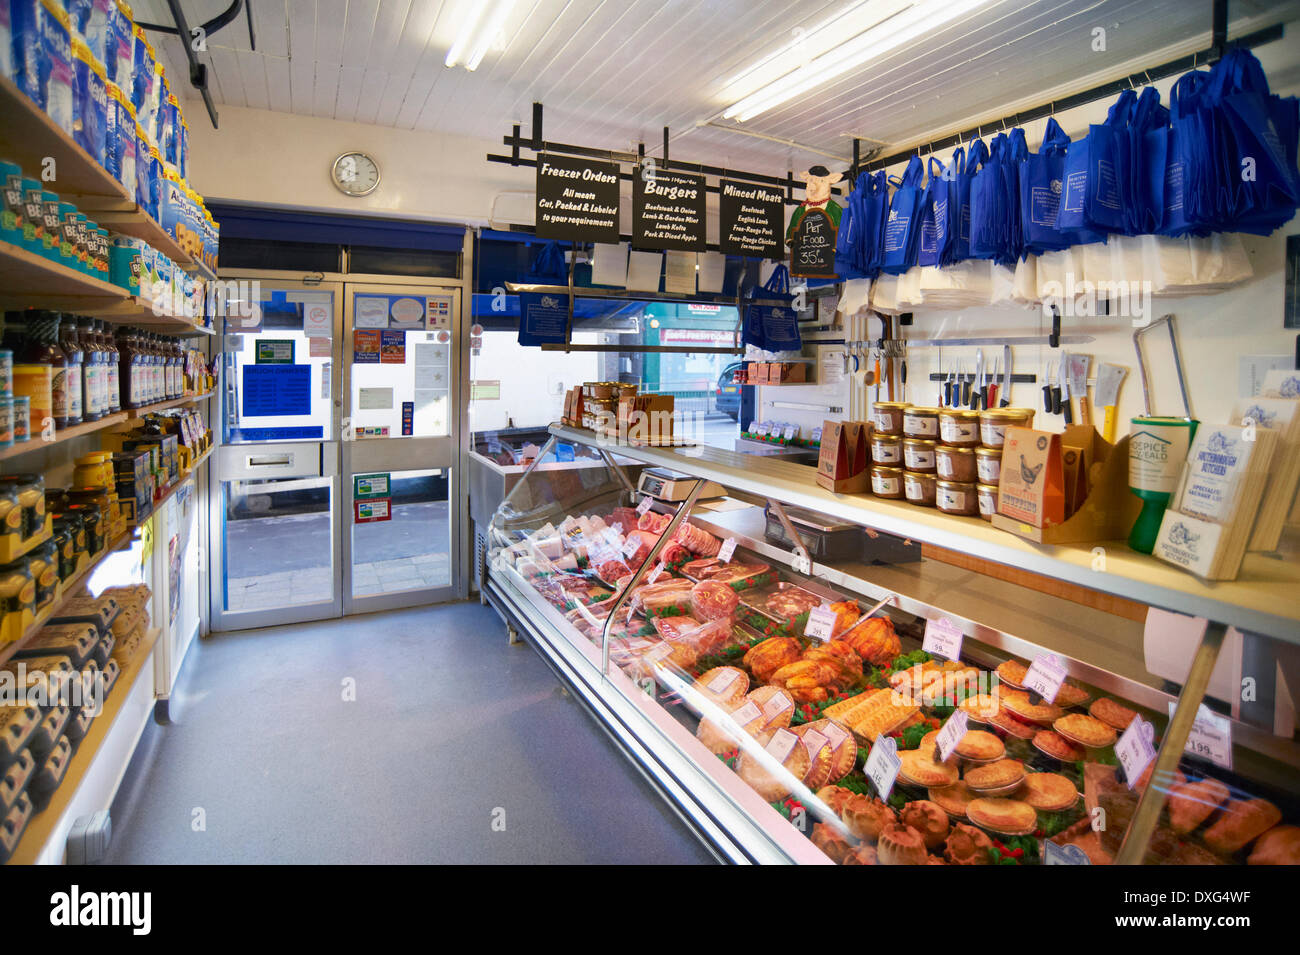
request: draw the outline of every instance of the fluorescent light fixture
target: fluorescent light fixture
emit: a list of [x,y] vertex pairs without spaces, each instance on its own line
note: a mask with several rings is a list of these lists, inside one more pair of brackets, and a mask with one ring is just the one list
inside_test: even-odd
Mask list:
[[841,44],[733,104],[723,112],[723,118],[744,122],[766,111],[907,44],[986,4],[990,0],[932,0],[918,3]]
[[462,19],[454,41],[444,61],[446,67],[453,67],[462,62],[467,70],[474,71],[497,40],[506,19],[514,8],[515,0],[462,0]]

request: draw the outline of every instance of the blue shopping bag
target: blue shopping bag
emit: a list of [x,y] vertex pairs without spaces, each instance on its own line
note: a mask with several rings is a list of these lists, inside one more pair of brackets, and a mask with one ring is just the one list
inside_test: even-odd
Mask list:
[[1026,252],[1034,254],[1063,250],[1073,244],[1073,233],[1061,231],[1056,225],[1062,194],[1065,163],[1070,140],[1054,118],[1049,118],[1043,140],[1037,153],[1031,155],[1021,163],[1019,183],[1020,216]]
[[1169,110],[1161,105],[1159,90],[1149,86],[1140,93],[1129,129],[1130,147],[1127,205],[1127,233],[1133,235],[1156,233],[1160,228],[1163,214],[1162,201],[1169,137]]
[[796,312],[793,306],[794,295],[789,292],[789,270],[784,264],[776,267],[766,283],[759,290],[751,289],[750,298],[755,300],[746,305],[742,326],[742,343],[767,351],[797,350],[802,347]]
[[1087,136],[1073,145],[1067,154],[1062,201],[1057,223],[1059,228],[1070,230],[1088,228],[1107,233],[1126,232],[1125,196],[1129,171],[1131,150],[1128,131],[1138,95],[1130,88],[1124,91],[1111,107],[1105,123],[1091,125]]
[[928,180],[922,201],[921,223],[916,264],[923,266],[940,266],[945,245],[949,241],[948,220],[950,205],[950,193],[953,182],[953,170],[944,166],[941,161],[932,156],[928,160]]
[[1011,136],[1001,133],[995,136],[990,147],[988,160],[972,180],[970,207],[971,224],[970,241],[970,257],[990,260],[1009,266],[1021,255],[1019,232],[1018,162],[1027,156],[1023,130],[1014,130]]
[[1167,134],[1165,174],[1161,194],[1162,217],[1159,234],[1174,237],[1207,234],[1211,220],[1202,221],[1198,216],[1209,201],[1209,180],[1217,168],[1208,120],[1208,111],[1202,108],[1208,86],[1209,72],[1191,71],[1178,78],[1170,92],[1170,127]]
[[867,277],[874,278],[880,273],[884,243],[884,232],[888,216],[889,198],[887,174],[882,170],[873,174],[865,172],[859,175],[857,187],[853,194],[860,197],[862,216],[862,227],[855,250],[857,268]]
[[966,149],[963,155],[960,149],[954,153],[954,162],[957,166],[953,203],[955,207],[952,213],[953,230],[952,241],[942,264],[950,265],[970,258],[971,216],[970,202],[973,180],[989,158],[988,148],[982,139],[976,139]]
[[912,156],[902,177],[891,180],[896,188],[890,203],[884,231],[884,239],[880,269],[886,274],[900,275],[916,264],[917,247],[919,238],[923,193],[924,164],[919,156]]

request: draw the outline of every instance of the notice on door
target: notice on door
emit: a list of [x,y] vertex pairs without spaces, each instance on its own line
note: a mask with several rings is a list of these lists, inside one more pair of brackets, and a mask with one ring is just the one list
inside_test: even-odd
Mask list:
[[656,169],[653,175],[645,168],[633,181],[633,220],[632,243],[635,249],[705,252],[706,192],[704,177]]
[[354,328],[361,328],[380,329],[389,327],[389,314],[390,296],[369,296],[357,295],[354,300]]
[[359,388],[359,410],[391,410],[394,406],[394,388]]
[[454,297],[450,295],[429,296],[426,301],[426,318],[425,327],[430,330],[445,329],[450,329],[452,320],[452,308]]
[[601,243],[615,243],[619,237],[619,208],[620,188],[619,165],[612,163],[577,157],[559,156],[542,153],[536,159],[536,204],[535,227],[537,237]]
[[260,339],[255,342],[256,355],[255,364],[283,364],[290,365],[294,364],[295,346],[294,340]]
[[405,364],[406,359],[405,332],[399,330],[395,331],[385,330],[381,332],[380,362],[384,364]]
[[784,193],[776,188],[729,180],[721,180],[719,186],[719,245],[721,252],[735,255],[776,259],[784,257],[781,234],[784,223]]
[[386,498],[390,496],[390,473],[386,472],[354,474],[354,499]]
[[390,498],[361,500],[354,501],[354,523],[365,523],[387,521],[391,520]]
[[243,377],[242,416],[247,417],[281,417],[311,414],[311,365],[243,365]]
[[354,333],[354,353],[353,360],[354,364],[380,363],[382,340],[381,333],[377,331],[364,331],[357,329]]
[[332,334],[332,310],[329,304],[316,302],[306,302],[303,309],[303,332],[309,338],[330,338]]

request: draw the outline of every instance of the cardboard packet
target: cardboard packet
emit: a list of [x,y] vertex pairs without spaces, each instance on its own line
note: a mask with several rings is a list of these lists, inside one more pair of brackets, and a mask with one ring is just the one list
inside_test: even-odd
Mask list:
[[823,425],[817,474],[817,484],[836,493],[866,493],[869,481],[868,452],[871,428],[863,422],[826,420]]
[[1005,432],[998,500],[998,512],[1008,517],[1040,528],[1063,523],[1066,515],[1066,489],[1062,448],[1059,434],[1018,427],[1008,427]]

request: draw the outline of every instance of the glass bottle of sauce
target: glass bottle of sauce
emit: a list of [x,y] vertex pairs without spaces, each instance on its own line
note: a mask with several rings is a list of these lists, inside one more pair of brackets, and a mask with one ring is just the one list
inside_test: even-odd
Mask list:
[[120,386],[120,365],[121,355],[113,336],[103,321],[96,320],[97,331],[105,347],[106,359],[105,371],[106,375],[107,409],[108,413],[116,413],[122,409]]
[[134,409],[138,407],[136,387],[138,357],[134,348],[132,330],[128,327],[119,327],[116,332],[115,337],[119,352],[120,406],[126,409]]
[[66,372],[67,358],[58,342],[58,314],[43,310],[27,312],[27,335],[22,357],[16,360],[14,374],[16,393],[30,395],[31,430],[43,432],[48,421],[56,429],[66,427],[67,405]]
[[13,387],[15,396],[27,396],[29,403],[30,429],[38,433],[44,428],[44,422],[53,416],[52,386],[54,352],[42,342],[30,326],[43,314],[37,310],[7,311],[4,344],[14,354]]
[[76,321],[77,336],[81,343],[83,351],[82,378],[83,406],[83,421],[98,421],[106,412],[103,385],[103,355],[100,342],[94,332],[93,320],[87,317],[79,317]]
[[83,384],[84,350],[79,334],[77,320],[73,315],[61,314],[59,321],[59,345],[63,349],[66,360],[64,376],[64,386],[66,393],[66,426],[73,426],[82,423],[84,404]]

